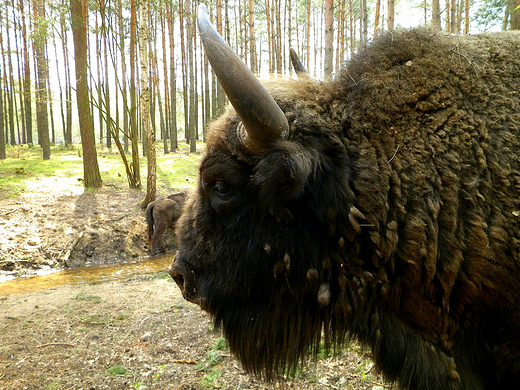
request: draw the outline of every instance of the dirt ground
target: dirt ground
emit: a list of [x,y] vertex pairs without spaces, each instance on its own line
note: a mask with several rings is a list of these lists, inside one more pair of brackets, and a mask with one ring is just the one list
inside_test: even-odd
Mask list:
[[[136,276],[121,280],[95,284],[86,283],[51,287],[38,291],[16,294],[4,293],[0,282],[0,389],[174,389],[178,390],[213,389],[375,389],[390,388],[375,373],[367,353],[354,346],[337,356],[323,358],[311,363],[293,379],[268,384],[245,373],[238,362],[227,350],[219,333],[214,331],[207,315],[196,306],[184,301],[177,287],[165,273]],[[52,179],[42,180],[21,198],[0,199],[0,268],[3,279],[56,269],[146,259],[146,229],[143,212],[137,205],[144,197],[142,192],[107,186],[97,191],[87,191],[72,179]],[[175,247],[174,236],[168,233],[165,240],[172,254]]]

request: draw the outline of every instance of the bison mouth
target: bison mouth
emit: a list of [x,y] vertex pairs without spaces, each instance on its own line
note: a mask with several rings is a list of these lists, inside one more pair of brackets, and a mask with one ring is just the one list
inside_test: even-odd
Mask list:
[[184,265],[181,265],[180,262],[176,256],[169,269],[169,274],[176,283],[181,291],[184,298],[189,301],[198,305],[205,311],[209,311],[207,300],[201,295],[199,286],[197,280],[195,271]]

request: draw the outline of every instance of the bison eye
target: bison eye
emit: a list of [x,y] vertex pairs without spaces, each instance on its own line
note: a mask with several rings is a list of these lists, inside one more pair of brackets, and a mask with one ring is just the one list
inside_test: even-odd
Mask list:
[[229,195],[231,190],[230,186],[225,183],[217,181],[214,186],[214,191],[220,195],[220,196],[224,196]]

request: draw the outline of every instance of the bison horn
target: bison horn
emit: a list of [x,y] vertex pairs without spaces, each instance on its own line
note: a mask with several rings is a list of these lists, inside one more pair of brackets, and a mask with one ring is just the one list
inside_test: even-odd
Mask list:
[[305,76],[309,76],[308,72],[304,65],[302,63],[298,55],[294,49],[290,47],[290,58],[294,69],[298,77],[305,75]]
[[269,93],[223,39],[210,23],[205,4],[200,4],[198,14],[198,26],[201,39],[208,59],[212,66],[217,77],[230,101],[241,120],[247,134],[238,137],[249,151],[256,153],[262,153],[274,140],[282,138],[286,139],[289,134],[289,125],[284,113]]

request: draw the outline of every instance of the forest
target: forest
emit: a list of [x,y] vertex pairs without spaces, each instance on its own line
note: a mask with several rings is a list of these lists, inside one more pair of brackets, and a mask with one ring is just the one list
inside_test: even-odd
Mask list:
[[[2,59],[0,66],[0,159],[7,158],[6,147],[19,144],[40,148],[43,161],[50,158],[52,144],[81,144],[85,169],[85,184],[88,188],[101,186],[96,154],[96,147],[116,148],[125,164],[129,187],[141,188],[139,154],[147,155],[148,173],[154,175],[155,149],[160,147],[164,153],[177,151],[179,138],[189,143],[191,153],[197,150],[197,141],[204,141],[204,126],[224,109],[226,99],[206,59],[197,35],[195,19],[198,2],[187,0],[124,1],[120,0],[11,0],[0,4],[0,40]],[[215,0],[206,2],[212,19],[221,34],[254,72],[264,77],[292,77],[288,48],[294,48],[313,77],[321,81],[332,77],[346,59],[383,31],[402,27],[425,26],[455,34],[466,34],[486,30],[520,29],[520,0],[400,0],[314,0],[250,0],[246,1]],[[148,184],[154,194],[153,179]]]

